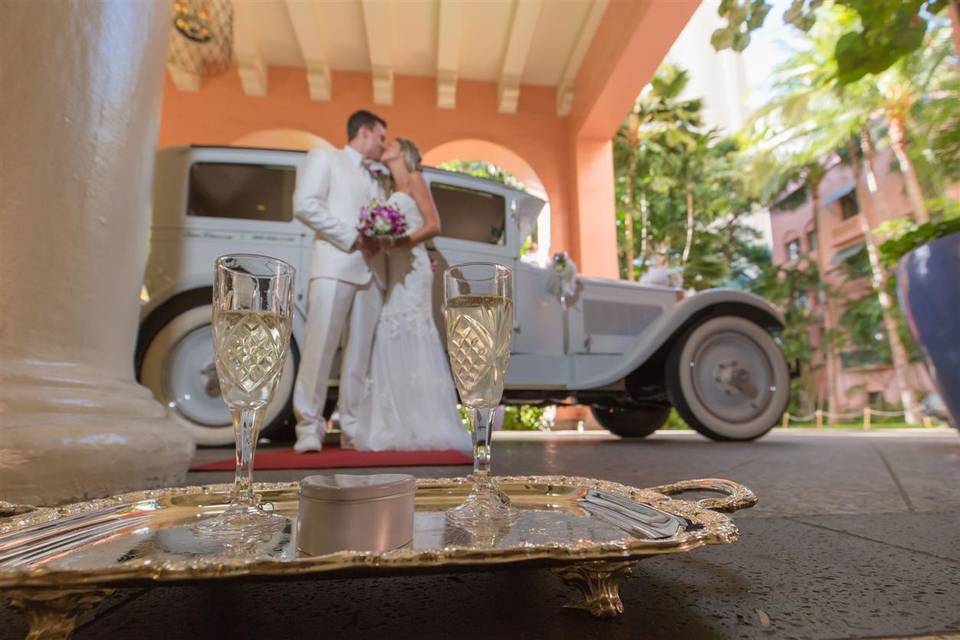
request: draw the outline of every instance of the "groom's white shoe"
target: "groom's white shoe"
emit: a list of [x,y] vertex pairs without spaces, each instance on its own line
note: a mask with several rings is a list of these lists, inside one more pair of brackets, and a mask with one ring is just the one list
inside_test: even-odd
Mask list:
[[322,450],[322,441],[318,435],[314,434],[299,436],[293,448],[296,453],[303,453],[313,451],[318,452]]

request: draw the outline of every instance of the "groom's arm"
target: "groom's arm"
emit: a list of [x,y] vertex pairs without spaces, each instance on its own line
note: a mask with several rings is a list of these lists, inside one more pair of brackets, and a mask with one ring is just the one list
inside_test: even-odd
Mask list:
[[329,152],[317,149],[308,153],[307,157],[298,177],[294,194],[294,211],[297,218],[326,240],[344,252],[354,251],[359,233],[355,228],[349,226],[330,213],[329,208],[329,199],[331,159]]

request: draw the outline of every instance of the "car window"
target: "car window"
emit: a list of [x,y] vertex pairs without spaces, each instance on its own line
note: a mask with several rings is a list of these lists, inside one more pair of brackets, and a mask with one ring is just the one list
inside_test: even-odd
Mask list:
[[210,162],[199,162],[190,166],[190,173],[187,215],[196,216],[288,222],[293,220],[293,195],[296,179],[296,168],[291,166]]
[[506,202],[503,196],[482,191],[446,184],[434,182],[430,186],[441,220],[441,237],[451,238],[497,245],[505,245],[506,211]]

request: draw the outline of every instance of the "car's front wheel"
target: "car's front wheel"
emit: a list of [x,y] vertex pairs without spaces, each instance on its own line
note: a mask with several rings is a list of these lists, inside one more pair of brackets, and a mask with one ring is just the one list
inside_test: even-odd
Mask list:
[[594,417],[601,426],[618,436],[625,438],[643,438],[652,434],[666,422],[670,414],[671,406],[634,409],[624,409],[615,407],[593,406],[591,410]]
[[[190,432],[199,446],[212,446],[230,444],[235,441],[230,415],[222,399],[214,361],[211,315],[211,304],[165,309],[170,319],[153,335],[145,338],[138,377],[170,411],[174,418]],[[273,401],[268,405],[261,435],[276,434],[287,425],[292,414],[292,393],[300,353],[292,339]]]
[[667,361],[666,373],[668,397],[680,415],[693,429],[714,440],[753,440],[763,435],[778,423],[788,404],[790,375],[785,357],[778,344],[766,330],[755,323],[740,317],[720,316],[705,321],[689,330],[673,347]]

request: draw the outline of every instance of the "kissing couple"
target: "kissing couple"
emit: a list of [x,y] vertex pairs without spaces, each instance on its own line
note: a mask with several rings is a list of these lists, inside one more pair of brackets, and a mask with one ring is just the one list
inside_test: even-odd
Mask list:
[[[294,409],[297,420],[295,452],[320,451],[326,427],[324,412],[334,355],[343,346],[339,384],[339,416],[345,442],[360,450],[470,449],[470,440],[456,409],[457,399],[449,367],[432,315],[432,266],[424,243],[440,233],[440,217],[422,172],[420,151],[411,141],[397,137],[387,144],[387,122],[363,109],[352,114],[347,121],[347,145],[339,150],[313,149],[299,172],[294,195],[294,215],[315,232],[304,343],[294,391]],[[402,214],[407,231],[402,236],[372,237],[360,232],[361,217],[374,200]]]

